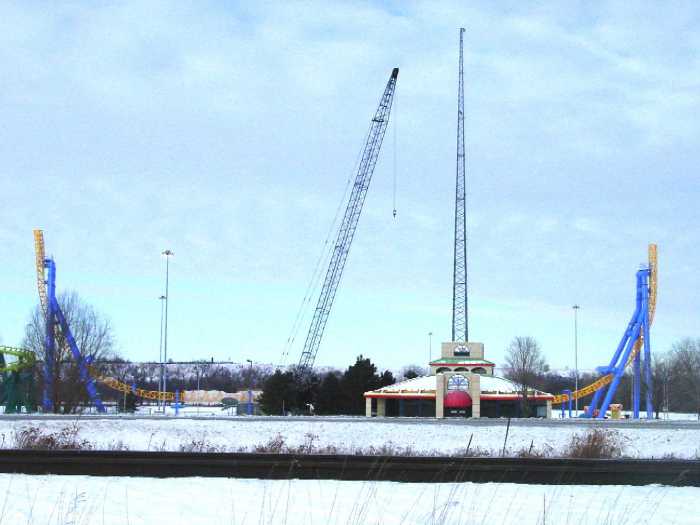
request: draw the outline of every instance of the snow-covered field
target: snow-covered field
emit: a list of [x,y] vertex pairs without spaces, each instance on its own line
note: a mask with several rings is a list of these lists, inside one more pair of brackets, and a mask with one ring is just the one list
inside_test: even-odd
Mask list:
[[502,484],[408,484],[381,482],[250,480],[215,478],[179,478],[171,479],[71,476],[35,476],[3,474],[0,478],[0,488],[4,493],[0,519],[1,525],[81,525],[228,524],[232,525],[257,524],[379,524],[383,525],[470,524],[487,523],[529,525],[555,524],[597,525],[698,524],[697,502],[700,498],[700,488],[677,488],[658,486],[557,486]]
[[[32,426],[41,428],[45,432],[56,432],[73,424],[77,425],[79,439],[89,441],[92,446],[99,449],[126,448],[133,450],[179,450],[200,443],[221,451],[249,450],[281,436],[288,446],[298,446],[312,441],[316,447],[335,446],[340,453],[387,446],[397,449],[408,449],[417,454],[442,453],[450,454],[463,451],[471,437],[471,450],[478,449],[498,455],[503,447],[506,429],[505,421],[489,420],[467,424],[457,422],[428,420],[375,420],[343,418],[254,418],[236,417],[216,420],[175,418],[125,419],[113,418],[52,418],[18,419],[0,419],[0,447],[12,447],[17,432]],[[647,424],[615,422],[613,432],[617,432],[623,447],[623,454],[630,457],[659,458],[672,455],[681,458],[700,458],[700,425],[683,422],[669,424],[653,420]],[[589,424],[560,421],[553,421],[547,424],[531,420],[514,422],[509,429],[507,448],[511,453],[526,449],[566,455],[567,445],[574,434],[583,433]]]

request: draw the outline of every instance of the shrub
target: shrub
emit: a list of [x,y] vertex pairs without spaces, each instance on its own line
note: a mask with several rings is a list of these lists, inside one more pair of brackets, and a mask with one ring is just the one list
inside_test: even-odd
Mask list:
[[18,431],[14,430],[14,439],[16,448],[22,449],[41,450],[71,450],[92,449],[91,443],[86,440],[80,440],[78,437],[79,428],[75,424],[53,433],[43,431],[37,427],[31,426]]
[[193,439],[188,443],[180,444],[179,449],[180,452],[198,452],[202,453],[206,452],[210,453],[223,452],[227,451],[225,447],[212,444],[202,438],[200,439]]
[[257,445],[253,448],[253,452],[258,453],[280,454],[285,452],[286,448],[285,441],[284,437],[280,434],[277,435],[269,439],[267,443]]
[[613,430],[597,428],[592,428],[581,434],[577,434],[573,435],[567,448],[568,456],[574,458],[588,458],[592,459],[601,458],[610,458],[622,456],[623,447],[619,433]]

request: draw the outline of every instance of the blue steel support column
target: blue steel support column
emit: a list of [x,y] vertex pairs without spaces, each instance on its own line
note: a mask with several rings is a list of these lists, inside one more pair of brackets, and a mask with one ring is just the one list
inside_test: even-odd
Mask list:
[[89,397],[96,407],[99,412],[106,412],[102,403],[93,378],[89,373],[88,367],[88,363],[81,353],[78,347],[74,337],[69,327],[66,319],[54,296],[53,304],[54,311],[63,333],[68,343],[74,358],[78,364],[80,377],[86,388]]
[[[637,289],[637,293],[635,310],[631,318],[611,360],[607,367],[602,367],[598,369],[602,374],[614,373],[618,362],[622,353],[630,339],[637,323],[641,310],[641,303],[639,293],[639,289]],[[598,389],[595,393],[590,404],[588,412],[584,413],[586,418],[592,418],[606,389]],[[640,277],[637,276],[637,283]],[[621,366],[624,368],[624,364]]]
[[562,392],[567,396],[567,403],[562,403],[562,419],[564,419],[566,406],[568,405],[568,417],[571,418],[572,416],[572,391],[569,389],[567,389]]
[[584,415],[586,418],[590,418],[594,417],[595,411],[605,390],[603,387],[595,392],[587,411],[584,411]]
[[47,289],[48,302],[45,322],[44,357],[44,379],[43,408],[44,412],[52,412],[54,407],[53,398],[55,346],[55,315],[54,311],[56,271],[54,262],[50,259],[45,259],[44,266],[48,270]]
[[[620,359],[611,364],[612,370],[608,369],[606,373],[614,372],[614,377],[608,389],[597,417],[603,420],[619,384],[635,342],[641,332],[643,321],[642,303],[643,293],[641,283],[645,274],[645,270],[639,270],[636,276],[637,286],[635,316],[632,326],[625,334],[626,341],[625,350]],[[591,404],[591,413],[594,413],[595,407]],[[615,356],[618,357],[617,351]]]
[[639,419],[640,400],[641,372],[640,366],[641,362],[641,356],[639,351],[634,358],[633,367],[633,419]]
[[653,402],[652,397],[653,387],[653,383],[651,365],[650,323],[649,314],[649,284],[650,270],[646,273],[643,285],[644,287],[644,296],[643,300],[644,308],[643,338],[644,344],[644,368],[646,393],[645,391],[646,403],[647,419],[653,419]]

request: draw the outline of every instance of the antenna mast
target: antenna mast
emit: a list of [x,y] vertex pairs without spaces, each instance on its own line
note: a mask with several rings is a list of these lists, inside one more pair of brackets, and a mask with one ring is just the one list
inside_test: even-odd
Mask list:
[[458,99],[457,139],[456,193],[455,208],[454,262],[453,269],[453,305],[452,328],[452,341],[468,342],[468,321],[467,294],[466,209],[465,158],[464,127],[464,91],[463,68],[463,35],[466,29],[460,27]]

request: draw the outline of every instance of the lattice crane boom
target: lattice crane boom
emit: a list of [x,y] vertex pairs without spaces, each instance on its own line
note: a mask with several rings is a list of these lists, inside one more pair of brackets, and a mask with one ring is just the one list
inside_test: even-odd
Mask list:
[[299,361],[299,366],[304,369],[313,366],[340,281],[375,167],[388,124],[399,70],[394,67],[371,123],[369,131],[350,196],[337,236],[331,257],[311,323]]

